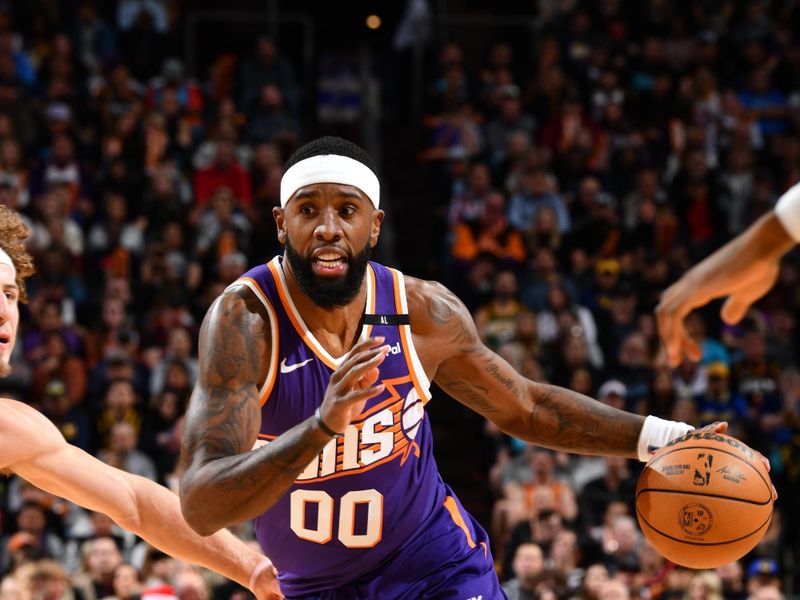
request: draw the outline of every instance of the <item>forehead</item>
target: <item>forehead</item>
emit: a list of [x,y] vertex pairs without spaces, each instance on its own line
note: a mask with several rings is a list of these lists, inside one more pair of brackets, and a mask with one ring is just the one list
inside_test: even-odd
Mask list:
[[289,203],[295,200],[325,200],[348,199],[360,201],[367,205],[372,206],[371,202],[364,192],[355,186],[341,183],[314,183],[302,187],[296,191],[290,199]]

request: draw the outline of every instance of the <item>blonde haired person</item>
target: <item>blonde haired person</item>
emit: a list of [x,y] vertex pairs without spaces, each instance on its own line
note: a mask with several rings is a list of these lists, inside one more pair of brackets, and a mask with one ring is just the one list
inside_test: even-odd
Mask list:
[[[107,514],[122,527],[135,533],[162,550],[184,560],[205,566],[251,589],[260,600],[272,600],[281,598],[275,570],[270,561],[225,530],[205,538],[193,532],[182,518],[178,497],[167,489],[141,477],[134,476],[104,464],[75,446],[69,445],[53,424],[39,412],[27,405],[10,399],[0,397],[0,471],[15,473],[40,488],[68,499],[87,508]],[[26,301],[25,280],[34,273],[33,262],[24,245],[30,231],[18,214],[4,206],[0,207],[0,377],[10,373],[9,359],[16,339],[19,320],[19,303]]]

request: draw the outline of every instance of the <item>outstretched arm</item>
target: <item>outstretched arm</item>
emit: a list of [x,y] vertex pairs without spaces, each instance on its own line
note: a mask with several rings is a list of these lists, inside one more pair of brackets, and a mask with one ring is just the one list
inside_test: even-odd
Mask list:
[[[680,363],[684,355],[696,362],[701,358],[701,349],[689,336],[684,327],[684,319],[690,312],[714,299],[727,296],[727,300],[723,306],[721,316],[727,323],[736,323],[742,318],[751,304],[763,296],[774,284],[777,278],[780,258],[793,247],[794,241],[785,228],[778,214],[771,212],[760,219],[743,233],[699,263],[663,292],[660,303],[656,310],[659,333],[666,348],[670,365],[675,366]],[[800,190],[793,188],[788,193],[800,194]]]
[[611,454],[637,458],[637,445],[644,421],[643,417],[615,409],[581,394],[560,387],[530,381],[518,374],[507,362],[485,346],[480,340],[470,313],[457,297],[440,284],[408,278],[409,304],[412,308],[412,332],[424,341],[416,345],[424,364],[437,365],[434,381],[451,396],[495,423],[505,432],[525,441],[555,449],[584,454]]
[[105,464],[76,447],[68,444],[48,419],[26,405],[14,405],[15,419],[3,422],[3,435],[8,439],[16,439],[18,444],[23,440],[32,440],[23,457],[5,466],[43,490],[61,496],[89,509],[104,513],[125,529],[135,533],[156,547],[173,556],[208,568],[253,589],[260,600],[273,600],[282,598],[274,569],[270,567],[253,582],[249,581],[252,573],[265,561],[264,556],[251,549],[227,530],[221,531],[209,538],[203,538],[190,529],[182,517],[178,497],[167,489],[147,479],[130,474]]
[[[331,440],[312,415],[268,444],[253,450],[261,423],[258,387],[269,366],[271,333],[268,329],[269,320],[260,302],[247,287],[241,286],[238,290],[226,292],[212,305],[201,328],[199,353],[200,377],[193,393],[184,426],[182,460],[186,467],[181,479],[181,502],[184,516],[193,529],[203,534],[252,518],[266,511],[287,491],[297,477]],[[321,411],[324,423],[335,431],[342,431],[368,399],[381,391],[381,386],[373,386],[377,378],[377,367],[386,355],[387,347],[376,347],[382,340],[369,339],[356,345],[331,379]]]

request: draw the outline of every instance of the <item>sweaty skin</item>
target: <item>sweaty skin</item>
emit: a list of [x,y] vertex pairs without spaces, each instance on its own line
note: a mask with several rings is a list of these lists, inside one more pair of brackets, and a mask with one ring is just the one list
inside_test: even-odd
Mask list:
[[[181,503],[187,522],[203,535],[256,516],[270,508],[289,488],[297,477],[330,440],[311,416],[267,445],[253,449],[261,425],[258,391],[266,378],[271,354],[272,332],[261,304],[250,289],[242,285],[227,290],[212,305],[202,325],[199,344],[200,376],[187,413],[182,454],[185,468],[181,483]],[[411,329],[420,360],[429,378],[457,400],[496,423],[503,431],[526,441],[551,448],[587,454],[614,454],[633,458],[644,418],[618,410],[570,390],[527,380],[481,342],[470,313],[457,297],[441,284],[406,277]],[[366,299],[366,285],[348,305],[327,310],[315,306],[301,290],[285,257],[283,266],[292,299],[310,330],[331,355],[348,357],[334,373],[320,409],[323,420],[333,431],[342,431],[359,414],[365,402],[383,389],[376,383],[379,366],[388,352],[381,339],[355,340]],[[367,244],[376,245],[383,214],[358,189],[340,184],[313,184],[301,189],[283,208],[273,209],[281,243],[290,242],[303,257],[326,250],[352,257]]]

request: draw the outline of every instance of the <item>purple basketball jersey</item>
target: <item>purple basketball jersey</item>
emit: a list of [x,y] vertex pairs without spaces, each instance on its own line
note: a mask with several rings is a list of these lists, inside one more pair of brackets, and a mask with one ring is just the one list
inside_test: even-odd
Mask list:
[[[282,589],[287,596],[301,595],[342,586],[377,568],[423,529],[438,526],[443,510],[450,527],[461,526],[472,548],[476,543],[439,475],[432,453],[432,436],[424,405],[430,398],[429,382],[416,354],[408,321],[394,315],[408,315],[403,275],[396,270],[371,262],[367,270],[367,313],[374,325],[363,324],[361,336],[381,335],[391,349],[380,369],[380,379],[387,389],[367,403],[361,416],[348,427],[343,437],[331,441],[272,508],[255,519],[256,534],[263,549],[279,570]],[[261,393],[262,407],[261,443],[267,443],[310,416],[322,402],[331,374],[342,360],[332,357],[309,332],[288,294],[279,256],[245,274],[237,281],[249,286],[263,302],[270,317],[273,339],[270,371]]]

